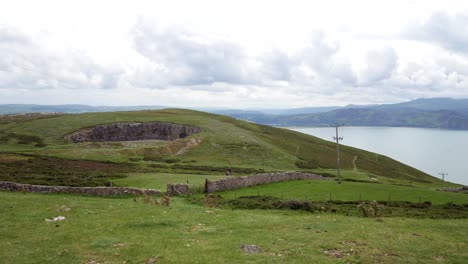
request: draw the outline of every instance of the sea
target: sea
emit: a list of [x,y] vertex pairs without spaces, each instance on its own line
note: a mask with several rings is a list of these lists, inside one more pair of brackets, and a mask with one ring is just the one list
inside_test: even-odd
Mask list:
[[[468,185],[468,131],[464,131],[436,129],[397,127],[348,127],[344,126],[339,128],[339,137],[344,137],[340,144],[346,145],[385,155],[406,164],[416,168],[438,178],[442,178],[441,173],[446,173],[445,180],[456,183]],[[334,127],[286,127],[289,129],[318,137],[325,140],[333,141],[336,132]]]

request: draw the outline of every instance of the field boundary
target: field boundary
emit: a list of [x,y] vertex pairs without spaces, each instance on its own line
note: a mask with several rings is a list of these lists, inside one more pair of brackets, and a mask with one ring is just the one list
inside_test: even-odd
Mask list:
[[0,191],[30,192],[31,193],[57,193],[80,194],[84,194],[98,196],[128,195],[157,195],[161,194],[161,191],[153,189],[143,189],[124,187],[81,187],[59,186],[54,186],[36,185],[16,183],[7,181],[0,181]]
[[231,177],[224,179],[214,181],[210,181],[206,178],[205,185],[205,193],[209,193],[230,190],[259,185],[285,181],[296,180],[328,180],[328,178],[318,175],[309,173],[293,172],[277,172],[275,173],[265,173],[247,176],[239,177]]

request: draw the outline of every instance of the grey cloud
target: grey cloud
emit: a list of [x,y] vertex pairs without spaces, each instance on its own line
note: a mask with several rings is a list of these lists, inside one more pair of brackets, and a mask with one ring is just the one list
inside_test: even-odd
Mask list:
[[205,42],[197,36],[180,30],[174,29],[168,30],[159,28],[153,24],[141,20],[135,27],[133,31],[133,40],[136,51],[156,64],[161,68],[152,74],[161,76],[157,78],[158,82],[153,85],[160,86],[171,84],[174,85],[200,85],[221,82],[239,84],[251,82],[245,65],[247,58],[242,49],[238,46],[232,43],[221,41],[209,43]]
[[258,58],[261,63],[261,74],[265,77],[272,80],[281,81],[291,81],[291,67],[293,67],[294,63],[291,57],[287,54],[279,50],[276,49],[271,51],[264,54]]
[[468,55],[468,14],[461,14],[451,15],[442,12],[438,12],[431,15],[427,21],[422,24],[416,26],[412,26],[403,34],[408,38],[417,40],[433,42],[446,49]]
[[367,63],[366,69],[362,72],[361,76],[360,81],[362,85],[371,85],[377,82],[382,81],[391,77],[393,73],[397,68],[398,64],[398,56],[393,48],[383,48],[385,49],[372,51],[368,52],[366,63]]
[[352,68],[350,63],[338,56],[339,50],[339,43],[327,43],[325,40],[325,35],[319,32],[312,35],[311,40],[306,48],[297,55],[297,63],[304,65],[321,77],[339,85],[354,85],[356,81],[356,76]]
[[4,27],[6,28],[0,28],[0,35],[2,44],[6,44],[27,45],[31,45],[32,43],[31,39],[28,36],[21,34],[15,30],[11,29],[13,28],[8,28]]
[[122,74],[122,70],[117,67],[105,67],[94,63],[92,59],[82,54],[76,53],[69,53],[60,55],[52,52],[41,46],[28,36],[11,28],[0,28],[0,88],[40,89],[53,88],[68,88],[72,89],[87,88],[100,88],[104,89],[117,87],[120,78]]
[[208,42],[201,37],[180,29],[170,28],[160,28],[157,24],[141,19],[136,25],[132,33],[134,48],[141,55],[151,61],[152,65],[135,73],[132,81],[135,85],[156,88],[162,88],[169,85],[182,86],[189,86],[208,85],[216,83],[223,83],[249,85],[261,85],[270,84],[278,81],[294,84],[313,84],[320,86],[354,85],[356,81],[356,76],[348,62],[338,56],[339,45],[335,43],[326,43],[324,33],[317,33],[313,34],[307,47],[295,54],[290,55],[278,50],[272,50],[256,57],[250,57],[246,55],[241,47],[233,43],[222,41]]

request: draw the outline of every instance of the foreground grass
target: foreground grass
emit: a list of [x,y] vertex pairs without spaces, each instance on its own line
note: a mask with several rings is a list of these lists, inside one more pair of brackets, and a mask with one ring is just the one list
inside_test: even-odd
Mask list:
[[[396,218],[370,219],[329,214],[314,214],[302,212],[265,210],[231,210],[206,208],[188,204],[182,199],[176,199],[169,208],[156,207],[131,198],[100,198],[64,195],[49,195],[0,192],[0,258],[3,263],[87,263],[93,261],[101,263],[141,263],[153,256],[158,258],[161,263],[363,263],[434,263],[442,261],[453,263],[463,263],[468,257],[468,231],[466,219],[452,220],[435,220]],[[263,249],[263,253],[248,255],[239,250],[241,244],[256,244]],[[67,219],[61,222],[51,223],[43,219],[63,214]],[[332,257],[325,252],[339,253],[343,258]]]

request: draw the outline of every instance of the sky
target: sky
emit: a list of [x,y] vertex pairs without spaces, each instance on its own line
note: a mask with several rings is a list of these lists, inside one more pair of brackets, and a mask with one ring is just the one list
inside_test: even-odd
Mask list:
[[443,97],[468,98],[468,1],[451,0],[437,1],[396,0],[388,1],[302,1],[296,0],[280,1],[226,1],[220,0],[172,1],[86,1],[48,1],[0,0],[0,104],[77,104],[100,105],[160,105],[182,107],[269,108],[288,108],[356,104],[395,103],[420,98]]

